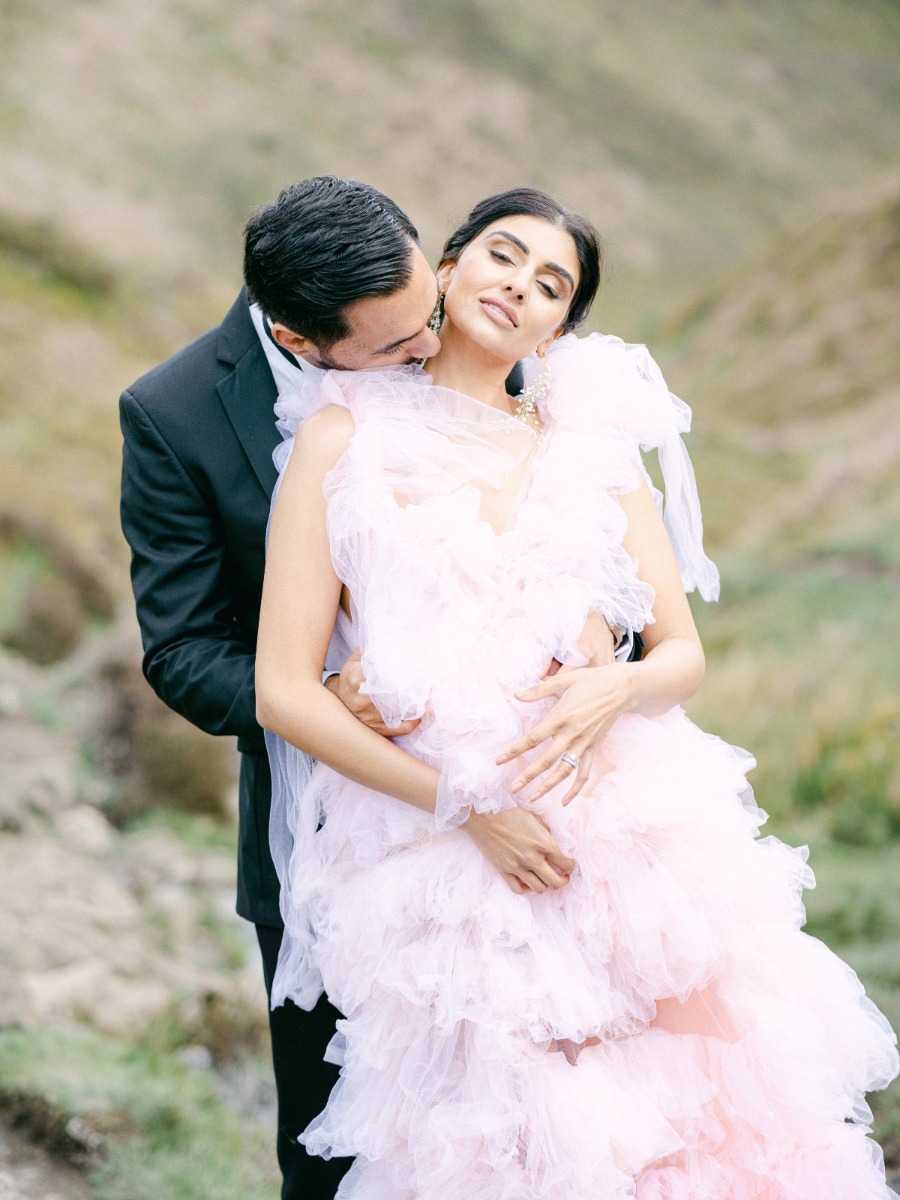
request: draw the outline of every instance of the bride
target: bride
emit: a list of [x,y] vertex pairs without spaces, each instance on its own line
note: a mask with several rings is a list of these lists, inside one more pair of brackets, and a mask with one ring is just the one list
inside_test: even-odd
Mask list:
[[[258,708],[274,766],[273,823],[291,834],[276,847],[286,931],[273,997],[311,1007],[323,988],[345,1017],[328,1053],[343,1069],[326,1109],[301,1135],[310,1153],[356,1157],[338,1195],[356,1200],[851,1200],[888,1196],[879,1149],[868,1137],[865,1091],[885,1087],[898,1069],[892,1033],[847,966],[801,930],[801,889],[812,881],[803,852],[755,835],[763,819],[743,776],[752,760],[692,726],[679,707],[700,685],[704,659],[684,589],[716,597],[717,572],[704,554],[694,479],[680,436],[690,417],[644,349],[606,336],[573,337],[598,287],[599,249],[591,226],[543,193],[523,188],[484,200],[446,244],[438,274],[443,318],[440,357],[420,367],[329,374],[297,395],[280,397],[282,482],[273,508],[257,662]],[[390,727],[415,718],[413,732],[391,743],[362,726],[321,683],[323,663],[360,647],[368,692]],[[647,649],[641,662],[608,661],[606,624],[626,638],[640,631]],[[664,520],[640,458],[640,449],[657,448],[666,489]],[[504,829],[533,828],[534,855],[504,850]],[[529,358],[526,391],[512,399],[503,385],[514,363]]]

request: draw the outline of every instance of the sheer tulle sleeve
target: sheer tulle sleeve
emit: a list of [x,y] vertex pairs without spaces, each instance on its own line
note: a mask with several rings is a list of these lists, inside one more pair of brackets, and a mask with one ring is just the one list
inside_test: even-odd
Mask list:
[[[311,785],[317,763],[308,754],[266,729],[265,738],[272,776],[269,841],[274,865],[281,885],[280,904],[285,929],[270,1001],[275,1008],[291,997],[302,1007],[312,1009],[322,991],[322,981],[311,954],[314,938],[309,909],[297,886],[298,867],[311,861],[313,841],[322,814],[319,794]],[[330,374],[316,373],[295,388],[280,393],[275,408],[278,429],[284,439],[272,455],[279,474],[273,494],[269,523],[300,426],[313,413],[333,403],[346,408],[344,393]],[[348,655],[344,644],[338,656],[329,651],[327,662],[343,663]],[[332,646],[343,641],[339,627],[332,639]]]
[[289,997],[306,1010],[313,1008],[322,990],[321,976],[313,964],[312,950],[314,935],[308,906],[294,888],[298,867],[311,861],[314,837],[319,823],[320,807],[317,796],[309,789],[316,763],[309,755],[267,730],[265,736],[272,777],[272,790],[269,835],[271,853],[280,884],[280,907],[285,927],[271,998],[272,1007],[278,1007]]
[[[697,590],[706,601],[719,599],[719,573],[704,551],[702,518],[693,467],[681,436],[691,429],[691,409],[670,391],[657,364],[643,345],[629,344],[614,336],[593,334],[583,339],[570,335],[558,340],[548,356],[552,381],[548,411],[560,425],[580,425],[585,429],[601,427],[644,451],[657,450],[665,489],[664,498],[654,491],[675,552],[686,592]],[[532,382],[543,365],[537,360],[526,365],[526,382]]]

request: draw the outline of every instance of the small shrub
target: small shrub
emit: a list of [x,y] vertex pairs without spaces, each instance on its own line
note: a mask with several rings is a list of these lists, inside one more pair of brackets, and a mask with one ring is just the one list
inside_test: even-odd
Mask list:
[[806,932],[820,938],[830,946],[845,945],[859,941],[876,942],[885,937],[892,930],[892,921],[881,899],[870,892],[849,896],[845,902],[832,909],[810,916],[806,925]]
[[168,1054],[130,1046],[87,1030],[8,1030],[0,1030],[0,1096],[28,1097],[32,1123],[24,1132],[36,1139],[62,1139],[63,1149],[70,1142],[98,1150],[100,1162],[87,1160],[89,1182],[98,1200],[270,1200],[277,1192],[271,1133],[254,1121],[238,1120],[221,1101],[215,1080],[210,1072],[188,1071]]
[[137,729],[133,747],[133,762],[140,779],[139,792],[143,791],[154,806],[161,804],[186,812],[223,817],[228,816],[225,800],[229,783],[229,775],[223,753],[224,747],[213,738],[198,731],[177,716],[166,714],[154,722]]
[[232,750],[228,743],[199,731],[169,709],[155,695],[142,675],[136,655],[128,645],[110,647],[108,658],[99,665],[95,682],[96,694],[94,713],[85,732],[85,746],[93,767],[119,781],[119,786],[113,789],[104,808],[107,816],[118,826],[126,825],[161,809],[208,816],[220,821],[231,820]]
[[113,295],[117,280],[110,267],[100,261],[88,247],[71,239],[50,222],[23,220],[3,212],[0,216],[0,247],[35,264],[52,277],[86,295],[102,297]]
[[44,521],[27,513],[0,512],[0,636],[4,645],[39,665],[47,665],[60,661],[76,649],[85,634],[89,618],[110,619],[114,609],[114,597],[102,563],[92,561],[62,534]]
[[832,835],[838,840],[855,845],[876,845],[900,835],[900,756],[896,753],[900,740],[900,709],[892,708],[877,714],[861,724],[833,729],[819,739],[808,764],[795,777],[794,798],[800,809],[825,809]]
[[192,1040],[208,1048],[214,1063],[218,1066],[233,1062],[249,1054],[260,1054],[266,1047],[268,1029],[257,1005],[249,1003],[240,994],[228,995],[210,992],[204,999],[199,1025]]
[[830,813],[828,825],[830,834],[837,841],[851,846],[872,847],[881,845],[898,835],[898,822],[893,813],[886,807],[881,798],[859,801],[852,796],[838,803]]
[[103,1158],[106,1139],[91,1120],[76,1116],[50,1098],[27,1088],[0,1089],[0,1108],[12,1129],[32,1143],[41,1146],[49,1153],[77,1168],[97,1169]]
[[48,665],[59,661],[69,655],[79,645],[86,628],[85,614],[76,592],[67,580],[55,576],[43,577],[33,577],[27,584],[15,625],[2,639],[6,646],[39,665]]

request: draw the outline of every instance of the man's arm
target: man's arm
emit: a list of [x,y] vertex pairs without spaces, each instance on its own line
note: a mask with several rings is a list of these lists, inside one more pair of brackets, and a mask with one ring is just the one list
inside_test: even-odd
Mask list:
[[126,390],[120,400],[120,419],[124,438],[121,513],[123,531],[132,551],[132,580],[144,649],[143,670],[152,687],[166,704],[208,733],[237,735],[250,749],[265,752],[264,738],[255,716],[254,649],[242,636],[236,620],[227,567],[223,532],[210,498],[204,496],[136,398]]

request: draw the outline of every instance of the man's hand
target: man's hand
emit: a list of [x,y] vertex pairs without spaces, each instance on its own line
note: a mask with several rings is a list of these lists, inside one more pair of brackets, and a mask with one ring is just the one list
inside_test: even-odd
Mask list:
[[419,724],[417,720],[403,722],[398,728],[390,729],[385,725],[379,712],[369,697],[359,691],[365,679],[360,661],[361,655],[358,649],[345,662],[339,675],[330,677],[325,685],[361,723],[380,735],[387,737],[399,737],[412,731]]
[[[607,665],[615,661],[615,648],[619,639],[619,633],[611,628],[603,616],[598,612],[591,612],[588,617],[578,641],[577,649],[587,660],[587,665],[592,666]],[[549,678],[562,671],[571,671],[579,668],[564,666],[554,657],[541,678]]]
[[531,891],[540,893],[563,887],[577,863],[561,851],[544,822],[535,814],[521,808],[515,807],[495,813],[479,814],[474,811],[462,826],[492,865],[497,869],[512,891],[521,894]]
[[[594,755],[608,728],[629,705],[628,675],[616,673],[621,669],[614,656],[617,635],[598,612],[590,613],[578,643],[579,652],[589,661],[586,667],[562,666],[554,659],[539,685],[519,694],[519,700],[535,701],[554,696],[558,701],[546,718],[516,741],[498,760],[498,764],[506,763],[545,742],[544,752],[524,768],[511,787],[514,792],[520,791],[540,776],[544,776],[527,797],[534,802],[573,774],[572,785],[562,802],[567,805],[582,790],[589,776]],[[560,761],[563,752],[578,758],[579,767],[574,773],[570,764]]]

